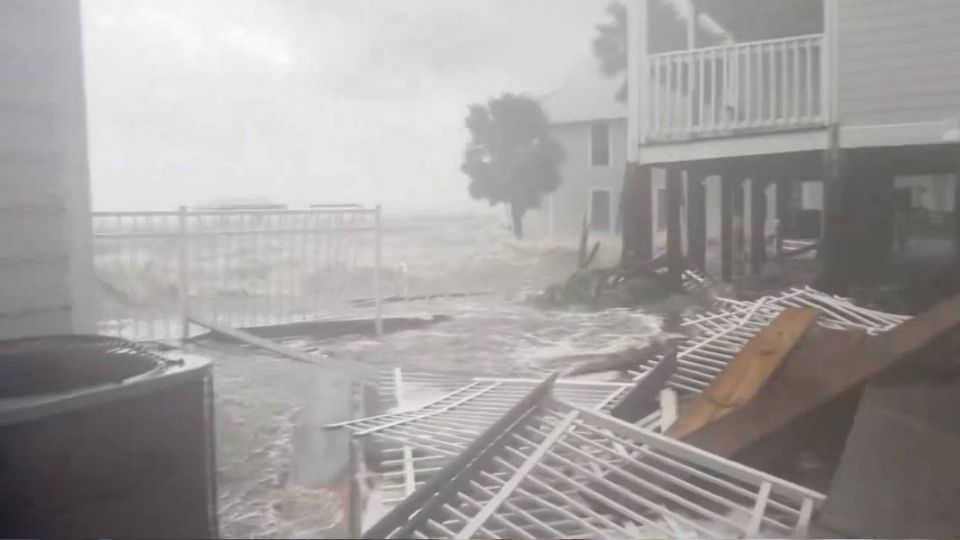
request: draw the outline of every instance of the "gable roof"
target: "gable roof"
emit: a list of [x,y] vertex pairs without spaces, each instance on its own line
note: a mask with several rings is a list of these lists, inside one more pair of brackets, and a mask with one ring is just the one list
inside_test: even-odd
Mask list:
[[615,98],[625,80],[625,76],[608,77],[601,73],[600,66],[596,59],[591,57],[579,62],[570,72],[559,88],[543,97],[540,102],[543,109],[552,124],[561,124],[599,120],[622,119],[627,118],[627,104],[619,101]]

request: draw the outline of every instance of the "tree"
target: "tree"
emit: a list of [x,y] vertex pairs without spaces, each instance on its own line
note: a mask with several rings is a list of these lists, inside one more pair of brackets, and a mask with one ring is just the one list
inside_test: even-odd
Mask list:
[[469,193],[475,199],[489,201],[491,205],[506,204],[510,206],[514,233],[517,238],[523,238],[522,218],[528,210],[539,207],[543,196],[556,190],[561,182],[559,167],[564,158],[563,148],[550,136],[548,121],[538,102],[527,97],[507,93],[502,96],[471,107],[465,122],[471,136],[467,145],[461,170],[470,178]]
[[[627,66],[627,11],[625,5],[618,1],[613,1],[607,7],[608,20],[595,26],[596,34],[592,43],[593,54],[600,63],[601,73],[608,77],[616,77],[625,74]],[[626,101],[627,95],[627,84],[625,81],[620,88],[616,97],[619,101]]]

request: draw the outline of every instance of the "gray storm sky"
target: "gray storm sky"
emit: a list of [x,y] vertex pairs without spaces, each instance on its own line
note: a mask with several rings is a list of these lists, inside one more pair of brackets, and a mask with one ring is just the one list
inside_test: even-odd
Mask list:
[[382,203],[390,209],[451,211],[481,207],[466,195],[466,179],[459,171],[460,154],[467,135],[462,124],[468,105],[504,91],[541,93],[554,89],[570,69],[589,54],[593,26],[602,19],[607,0],[83,0],[89,127],[94,205],[96,209],[165,209],[223,198],[262,197],[299,206],[322,202]]

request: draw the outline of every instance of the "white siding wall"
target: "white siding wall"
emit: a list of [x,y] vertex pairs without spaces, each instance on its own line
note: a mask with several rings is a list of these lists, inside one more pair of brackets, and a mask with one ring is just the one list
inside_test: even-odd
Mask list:
[[877,125],[937,121],[960,117],[960,30],[960,0],[838,0],[839,108],[841,122],[848,125]]
[[82,56],[78,0],[1,0],[0,5],[0,183],[0,339],[34,335],[92,330],[92,264],[90,252],[89,183],[86,155]]
[[615,226],[619,215],[619,203],[625,164],[626,138],[626,120],[609,120],[610,128],[611,159],[609,167],[594,167],[590,165],[590,123],[577,123],[557,125],[553,130],[553,135],[566,151],[566,159],[562,166],[563,183],[552,198],[552,213],[546,200],[542,211],[532,213],[525,223],[530,231],[537,235],[546,233],[550,227],[547,222],[552,214],[552,233],[557,240],[572,240],[579,236],[583,219],[588,212],[591,189],[609,189],[611,193],[611,217]]

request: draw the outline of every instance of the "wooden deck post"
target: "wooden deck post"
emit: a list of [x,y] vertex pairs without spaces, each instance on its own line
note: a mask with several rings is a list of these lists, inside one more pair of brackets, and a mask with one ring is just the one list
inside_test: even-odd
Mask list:
[[767,260],[766,224],[767,214],[767,196],[766,191],[767,181],[754,178],[751,183],[751,267],[751,271],[754,275],[761,273]]
[[679,290],[685,268],[682,233],[681,210],[683,195],[683,188],[682,171],[678,166],[673,165],[667,168],[666,187],[667,207],[666,211],[667,225],[667,245],[668,267],[671,285],[675,290]]
[[727,171],[721,179],[721,222],[720,226],[721,230],[721,277],[723,282],[730,283],[733,279],[733,228],[734,190],[738,184],[738,180],[730,175]]
[[818,251],[818,275],[815,284],[821,290],[834,294],[847,294],[850,282],[849,255],[845,252],[850,249],[850,229],[851,213],[846,203],[848,198],[845,194],[849,187],[844,175],[850,173],[850,167],[843,164],[843,156],[838,144],[835,127],[831,137],[831,147],[824,153],[824,199],[823,222],[820,247]]
[[793,234],[794,224],[794,211],[792,203],[792,196],[795,183],[791,175],[784,175],[777,179],[776,198],[778,228],[777,233],[777,255],[782,255],[783,237],[788,237]]
[[688,232],[688,255],[689,263],[692,267],[701,272],[706,272],[706,252],[707,230],[705,172],[699,168],[690,168],[688,172],[687,228]]
[[636,262],[650,262],[653,257],[652,216],[652,177],[650,167],[643,167],[634,162],[629,162],[626,166],[621,201],[621,213],[623,226],[622,235],[622,248],[621,265],[628,266]]

